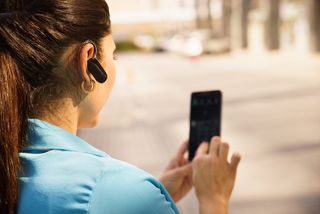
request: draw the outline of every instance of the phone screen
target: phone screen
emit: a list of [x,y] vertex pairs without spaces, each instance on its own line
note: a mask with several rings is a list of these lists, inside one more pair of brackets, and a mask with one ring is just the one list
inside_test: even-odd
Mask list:
[[221,121],[222,95],[221,91],[211,91],[207,92],[198,92],[192,93],[191,100],[190,128],[189,145],[189,161],[192,161],[199,145],[204,141],[210,142],[211,138],[214,136],[220,136],[221,132]]

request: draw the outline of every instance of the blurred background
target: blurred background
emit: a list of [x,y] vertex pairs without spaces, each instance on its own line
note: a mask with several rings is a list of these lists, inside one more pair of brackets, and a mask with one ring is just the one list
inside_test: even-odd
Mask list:
[[[231,144],[231,152],[240,151],[243,157],[230,207],[230,213],[239,214],[320,214],[320,38],[320,1],[316,0],[114,0],[108,0],[113,24],[113,35],[118,47],[117,80],[112,94],[101,115],[101,121],[98,127],[88,130],[80,130],[78,134],[94,145],[116,158],[132,163],[158,177],[169,160],[182,142],[188,139],[189,129],[190,95],[193,91],[222,89],[224,96],[222,137]],[[198,204],[193,191],[178,204],[182,214],[198,214]]]

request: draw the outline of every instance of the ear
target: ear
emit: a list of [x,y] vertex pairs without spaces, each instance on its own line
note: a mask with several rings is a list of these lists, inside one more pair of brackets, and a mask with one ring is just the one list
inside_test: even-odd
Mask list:
[[79,54],[79,67],[80,77],[81,77],[83,81],[89,82],[90,80],[94,80],[93,76],[88,71],[87,65],[88,65],[87,61],[94,56],[94,52],[95,50],[94,46],[90,43],[85,43],[81,48]]

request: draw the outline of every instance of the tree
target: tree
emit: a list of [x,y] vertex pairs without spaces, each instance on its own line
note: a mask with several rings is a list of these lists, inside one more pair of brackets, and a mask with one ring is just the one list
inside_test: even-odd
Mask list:
[[244,49],[248,48],[248,17],[250,10],[250,0],[241,0],[241,45]]
[[269,5],[268,18],[266,22],[265,36],[266,44],[267,48],[270,50],[275,50],[280,48],[280,6],[281,0],[269,0]]
[[196,19],[197,23],[197,27],[201,29],[206,28],[212,28],[212,16],[210,7],[211,3],[212,0],[195,0]]
[[232,13],[231,6],[231,0],[223,0],[223,15],[222,19],[223,25],[222,24],[223,28],[222,30],[224,32],[222,33],[223,37],[230,37],[231,18],[231,11]]
[[309,0],[309,4],[310,22],[310,32],[311,46],[312,50],[319,52],[320,52],[320,12],[320,1],[318,0]]

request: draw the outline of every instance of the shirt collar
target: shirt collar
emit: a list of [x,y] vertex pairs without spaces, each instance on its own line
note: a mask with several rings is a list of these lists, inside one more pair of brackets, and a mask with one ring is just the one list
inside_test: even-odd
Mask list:
[[98,156],[105,157],[109,156],[105,153],[95,148],[77,136],[61,128],[47,122],[37,119],[28,119],[29,130],[28,135],[28,143],[27,147],[23,150],[24,152],[31,151],[36,151],[40,152],[53,150],[68,151],[72,151],[92,154]]

